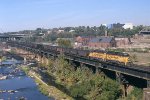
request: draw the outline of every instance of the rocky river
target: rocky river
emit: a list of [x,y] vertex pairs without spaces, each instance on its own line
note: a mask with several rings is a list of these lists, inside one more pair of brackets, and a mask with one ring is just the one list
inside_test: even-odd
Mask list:
[[38,87],[34,81],[35,80],[29,77],[22,71],[20,67],[19,67],[22,63],[23,62],[12,59],[6,59],[5,61],[1,62],[0,71],[0,100],[54,100],[53,98],[49,98],[41,93],[38,89]]

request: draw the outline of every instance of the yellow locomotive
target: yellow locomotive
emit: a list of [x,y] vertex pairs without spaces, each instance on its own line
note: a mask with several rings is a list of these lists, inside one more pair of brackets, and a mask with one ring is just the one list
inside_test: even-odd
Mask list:
[[129,54],[125,53],[110,51],[107,52],[103,51],[94,51],[89,53],[89,57],[96,59],[97,59],[109,62],[114,63],[116,63],[126,65],[130,63],[131,63]]
[[106,60],[106,52],[104,51],[94,51],[89,53],[89,57],[96,59],[105,60]]

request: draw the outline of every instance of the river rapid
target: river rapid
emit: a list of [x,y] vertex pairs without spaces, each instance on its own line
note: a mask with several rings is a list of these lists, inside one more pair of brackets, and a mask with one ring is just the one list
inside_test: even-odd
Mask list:
[[38,87],[32,78],[27,76],[21,69],[19,66],[23,63],[20,61],[19,61],[12,59],[7,59],[7,60],[2,62],[0,68],[0,78],[3,78],[1,79],[0,80],[0,100],[54,100],[53,98],[49,98],[41,93],[38,89]]

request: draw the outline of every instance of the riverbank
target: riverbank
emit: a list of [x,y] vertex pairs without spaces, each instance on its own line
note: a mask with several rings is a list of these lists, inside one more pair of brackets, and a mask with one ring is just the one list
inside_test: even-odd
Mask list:
[[39,88],[39,89],[41,92],[42,93],[47,96],[50,97],[54,97],[55,99],[56,100],[73,100],[73,98],[64,93],[60,90],[53,86],[48,85],[48,84],[41,79],[42,77],[37,73],[32,70],[29,70],[28,67],[27,68],[23,68],[23,69],[27,74],[35,79],[35,81],[37,84]]

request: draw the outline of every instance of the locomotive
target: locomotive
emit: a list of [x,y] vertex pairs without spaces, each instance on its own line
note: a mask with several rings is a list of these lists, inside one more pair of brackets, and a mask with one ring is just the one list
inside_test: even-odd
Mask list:
[[128,53],[111,51],[92,51],[94,52],[90,52],[89,55],[91,57],[97,58],[104,61],[112,63],[122,64],[123,65],[127,65],[131,64],[131,62],[130,57]]

